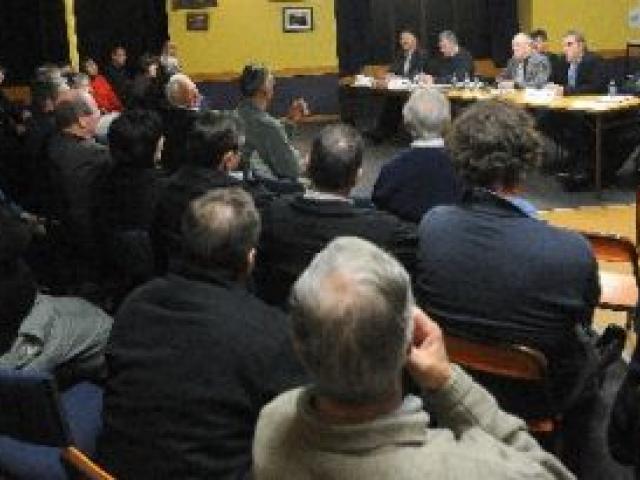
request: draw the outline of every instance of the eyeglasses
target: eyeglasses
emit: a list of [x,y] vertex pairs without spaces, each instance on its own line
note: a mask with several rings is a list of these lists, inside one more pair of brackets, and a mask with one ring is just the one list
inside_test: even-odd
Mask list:
[[568,42],[564,42],[563,45],[564,47],[568,47],[572,46],[577,42],[573,41],[566,41]]

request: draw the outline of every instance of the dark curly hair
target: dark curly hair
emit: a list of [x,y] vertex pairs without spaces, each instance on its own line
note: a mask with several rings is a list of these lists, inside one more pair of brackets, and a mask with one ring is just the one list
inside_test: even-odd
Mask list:
[[535,128],[535,122],[532,116],[523,109],[513,104],[499,100],[489,100],[476,103],[469,107],[455,120],[446,140],[455,168],[469,187],[495,188],[511,189],[520,184],[524,172],[530,167],[537,165],[542,156],[542,138]]

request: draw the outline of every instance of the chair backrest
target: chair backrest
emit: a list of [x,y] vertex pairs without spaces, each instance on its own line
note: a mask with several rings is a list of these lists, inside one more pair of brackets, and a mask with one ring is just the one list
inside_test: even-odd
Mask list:
[[638,255],[636,246],[632,241],[625,237],[615,234],[591,232],[582,232],[583,235],[590,243],[595,256],[598,261],[622,263],[627,263],[632,270],[637,279],[638,276]]
[[[493,393],[504,408],[527,419],[528,429],[553,451],[557,449],[557,434],[560,428],[560,415],[552,399],[550,383],[547,373],[548,369],[548,361],[543,353],[533,348],[519,345],[482,342],[445,334],[445,342],[449,358],[473,374],[481,374],[476,380],[483,384]],[[522,399],[526,399],[526,412],[522,411],[523,407]],[[521,399],[516,401],[517,395],[524,395]],[[522,389],[524,383],[527,387]]]
[[448,354],[452,361],[472,370],[497,376],[528,381],[546,381],[548,363],[544,354],[536,349],[520,345],[483,343],[446,334],[445,341]]
[[50,374],[28,370],[16,370],[2,368],[0,372],[0,434],[32,443],[63,448],[71,444],[69,429],[65,419],[61,414],[59,399],[55,382]]
[[64,412],[61,406],[56,383],[53,377],[48,373],[31,370],[19,370],[0,368],[0,435],[4,435],[24,442],[60,448],[60,455],[71,465],[91,480],[113,480],[113,477],[103,470],[74,446]]

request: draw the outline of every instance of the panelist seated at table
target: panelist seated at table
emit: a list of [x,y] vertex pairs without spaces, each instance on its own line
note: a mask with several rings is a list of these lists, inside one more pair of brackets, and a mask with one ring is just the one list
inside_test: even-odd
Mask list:
[[431,60],[427,66],[427,74],[418,78],[426,83],[447,84],[451,83],[454,84],[459,81],[473,77],[474,71],[474,64],[472,56],[467,50],[460,46],[456,35],[453,31],[445,30],[439,33],[438,47],[441,55]]
[[[390,66],[388,74],[382,79],[376,81],[376,86],[386,88],[393,77],[403,77],[413,80],[416,76],[424,74],[428,57],[425,51],[419,47],[419,42],[415,33],[408,29],[404,29],[400,32],[398,40],[401,51]],[[376,125],[372,130],[366,132],[365,136],[375,143],[380,143],[398,132],[398,127],[402,126],[402,112],[403,98],[386,98],[380,115],[377,120]]]
[[563,56],[552,73],[551,81],[558,86],[558,92],[566,95],[600,93],[605,91],[606,79],[604,74],[603,61],[599,56],[589,51],[583,34],[574,30],[570,30],[565,35],[562,42]]
[[412,79],[419,74],[424,73],[427,63],[428,58],[427,54],[419,45],[418,39],[415,33],[410,30],[405,29],[400,32],[398,40],[400,48],[401,49],[390,66],[389,71],[390,74]]
[[532,48],[537,52],[547,57],[549,61],[551,68],[552,75],[561,57],[560,55],[549,50],[548,35],[545,29],[538,28],[534,30],[529,34],[532,40]]
[[547,84],[551,74],[551,69],[549,61],[547,57],[537,52],[533,49],[531,37],[525,33],[520,32],[513,37],[512,44],[513,56],[508,62],[506,68],[497,78],[499,85],[506,87],[529,88],[541,88]]

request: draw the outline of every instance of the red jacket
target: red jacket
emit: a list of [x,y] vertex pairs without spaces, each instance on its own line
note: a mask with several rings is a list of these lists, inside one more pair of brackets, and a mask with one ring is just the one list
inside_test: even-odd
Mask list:
[[109,113],[115,111],[121,112],[123,109],[122,103],[109,83],[103,75],[98,74],[91,79],[92,92],[99,109],[104,113]]

